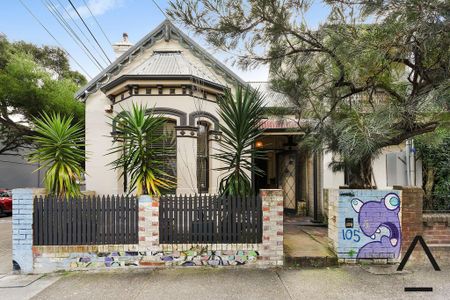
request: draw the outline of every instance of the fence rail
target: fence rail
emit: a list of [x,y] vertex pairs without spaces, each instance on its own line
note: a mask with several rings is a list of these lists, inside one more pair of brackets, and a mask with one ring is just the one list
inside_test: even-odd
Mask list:
[[160,200],[159,223],[160,244],[195,243],[260,243],[262,240],[262,204],[260,196],[253,196],[244,198],[215,196],[209,195],[197,195],[193,196],[162,196]]
[[63,199],[50,196],[44,198],[40,197],[34,199],[33,225],[33,245],[76,245],[121,244],[138,244],[138,201],[136,197],[115,196],[109,197],[87,197],[65,198]]

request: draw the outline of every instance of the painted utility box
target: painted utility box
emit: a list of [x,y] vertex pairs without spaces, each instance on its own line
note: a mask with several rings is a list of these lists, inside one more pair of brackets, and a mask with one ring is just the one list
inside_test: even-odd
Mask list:
[[332,240],[339,259],[397,259],[400,254],[401,239],[402,237],[400,219],[401,208],[400,191],[392,190],[340,190],[328,190],[329,204],[329,236]]

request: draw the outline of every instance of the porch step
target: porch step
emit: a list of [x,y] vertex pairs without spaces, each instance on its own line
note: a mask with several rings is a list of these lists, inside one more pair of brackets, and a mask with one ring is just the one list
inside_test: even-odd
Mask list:
[[290,267],[314,268],[320,268],[336,266],[338,265],[338,261],[337,257],[329,256],[304,257],[295,257],[285,256],[284,260],[285,266]]

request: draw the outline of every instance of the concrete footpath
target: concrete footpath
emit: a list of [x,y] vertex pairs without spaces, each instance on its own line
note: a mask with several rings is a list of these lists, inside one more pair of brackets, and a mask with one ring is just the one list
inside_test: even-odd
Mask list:
[[[186,268],[159,270],[144,269],[127,271],[81,272],[62,274],[58,280],[31,299],[191,299],[333,299],[422,299],[449,299],[450,289],[450,273],[449,268],[445,268],[440,272],[433,271],[430,266],[423,269],[412,269],[407,267],[407,271],[400,274],[396,273],[385,275],[393,272],[393,268],[387,269],[377,267],[345,266],[346,267],[323,269],[272,269],[268,270],[243,268]],[[433,287],[434,292],[405,292],[404,287]],[[12,290],[2,289],[0,295],[1,299],[17,299]]]
[[[395,272],[395,266],[345,266],[338,268],[304,269],[253,269],[242,267],[202,268],[182,268],[161,270],[143,269],[112,269],[99,272],[92,271],[50,274],[42,276],[14,276],[11,271],[11,218],[0,218],[0,299],[16,300],[39,299],[207,299],[327,299],[450,299],[450,266],[441,266],[442,272],[435,272],[429,264],[419,269],[406,265],[405,272],[399,273]],[[404,292],[404,287],[432,287],[435,291],[424,293]]]
[[17,300],[29,299],[55,282],[60,278],[60,275],[54,274],[39,276],[15,275],[12,271],[12,242],[11,238],[12,228],[12,217],[1,217],[0,220],[0,299]]

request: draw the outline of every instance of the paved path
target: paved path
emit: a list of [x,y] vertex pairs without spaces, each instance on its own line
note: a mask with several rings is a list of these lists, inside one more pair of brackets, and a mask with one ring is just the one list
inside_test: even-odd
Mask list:
[[325,257],[329,256],[333,257],[334,255],[328,248],[326,239],[321,237],[321,231],[326,231],[325,227],[320,227],[302,226],[295,224],[284,224],[284,252],[286,256],[293,257]]
[[[130,272],[119,272],[111,271],[99,273],[72,273],[64,276],[55,283],[37,295],[32,299],[197,299],[340,299],[447,299],[450,292],[450,272],[448,268],[440,272],[433,271],[429,268],[401,274],[389,275],[376,275],[358,266],[327,269],[291,270],[273,270],[234,268],[190,268],[162,270],[137,270]],[[430,286],[434,288],[434,293],[404,293],[404,286]]]

